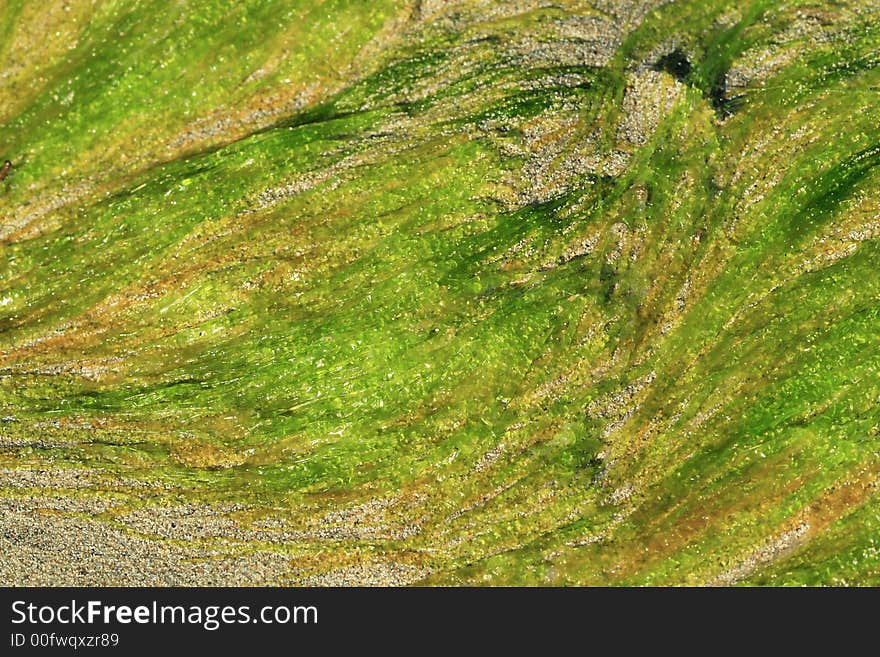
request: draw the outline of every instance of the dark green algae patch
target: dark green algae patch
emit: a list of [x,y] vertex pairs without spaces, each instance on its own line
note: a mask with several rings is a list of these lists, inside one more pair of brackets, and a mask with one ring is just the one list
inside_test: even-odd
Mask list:
[[[98,520],[160,541],[192,541],[126,523],[131,509],[162,515],[181,505],[207,505],[251,532],[230,547],[222,532],[199,538],[245,555],[268,544],[290,560],[269,582],[314,582],[353,563],[408,564],[414,582],[457,584],[878,584],[878,548],[878,301],[880,17],[873,2],[608,2],[594,3],[360,2],[226,3],[48,3],[46,10],[8,1],[0,12],[0,50],[8,74],[0,79],[0,156],[15,164],[0,186],[0,459],[6,500],[25,495],[113,498],[117,503]],[[48,468],[93,473],[89,485],[74,489],[22,479],[21,473]],[[255,529],[270,521],[284,527],[341,530],[261,538]],[[25,56],[37,35],[46,40],[45,57]]]

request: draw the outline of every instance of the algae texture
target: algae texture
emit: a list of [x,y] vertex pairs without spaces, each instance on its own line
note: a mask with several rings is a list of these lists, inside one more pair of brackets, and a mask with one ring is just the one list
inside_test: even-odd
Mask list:
[[0,160],[12,161],[0,188],[0,584],[879,585],[880,574],[880,3],[876,0],[417,0],[180,0],[0,0]]

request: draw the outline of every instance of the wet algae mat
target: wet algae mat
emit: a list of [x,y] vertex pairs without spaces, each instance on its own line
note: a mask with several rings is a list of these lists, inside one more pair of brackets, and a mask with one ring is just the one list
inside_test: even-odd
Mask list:
[[0,186],[0,577],[3,584],[822,584],[880,584],[880,19],[878,0],[627,1],[439,0],[56,1],[4,0],[0,2],[0,158],[13,162]]

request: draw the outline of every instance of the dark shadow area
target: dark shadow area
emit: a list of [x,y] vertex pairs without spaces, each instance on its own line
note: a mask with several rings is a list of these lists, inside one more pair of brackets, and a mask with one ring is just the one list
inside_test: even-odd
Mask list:
[[691,64],[686,54],[678,48],[660,57],[654,66],[654,70],[665,71],[683,83],[692,70]]

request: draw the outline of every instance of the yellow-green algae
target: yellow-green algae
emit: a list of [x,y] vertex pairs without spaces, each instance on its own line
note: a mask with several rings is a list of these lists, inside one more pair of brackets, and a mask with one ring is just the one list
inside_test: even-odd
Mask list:
[[[331,513],[383,499],[384,520],[400,530],[285,539],[270,546],[291,559],[276,581],[293,584],[359,561],[417,565],[424,584],[879,584],[880,342],[880,5],[872,0],[624,2],[455,1],[33,2],[0,1],[0,156],[15,164],[0,188],[0,467],[15,471],[65,467],[103,473],[84,489],[6,487],[2,496],[41,494],[111,497],[123,502],[100,517],[121,527],[129,510],[237,503],[240,527],[272,519],[288,528],[311,527]],[[246,555],[260,541],[243,539],[233,549]],[[153,487],[118,486],[111,475]]]

